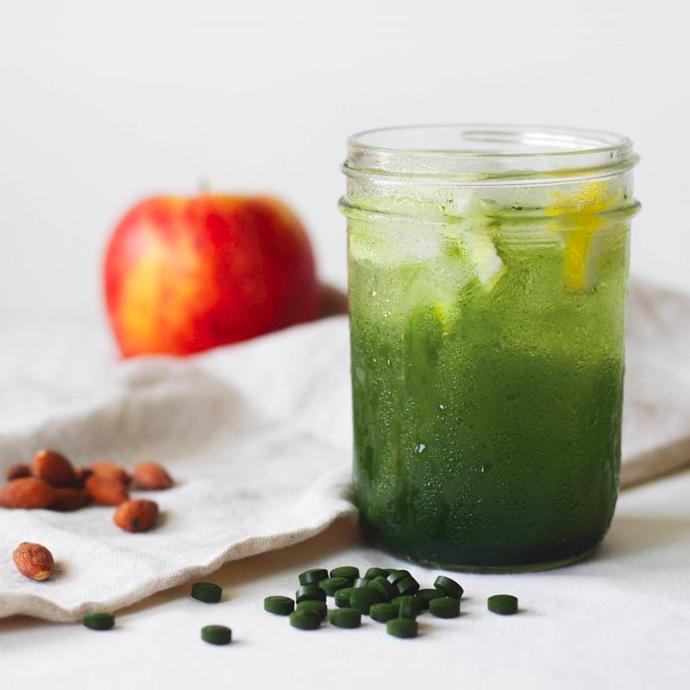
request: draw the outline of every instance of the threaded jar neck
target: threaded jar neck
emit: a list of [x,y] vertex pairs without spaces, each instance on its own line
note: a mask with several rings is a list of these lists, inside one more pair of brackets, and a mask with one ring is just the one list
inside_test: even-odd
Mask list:
[[343,169],[347,177],[366,176],[384,176],[392,180],[397,177],[404,183],[477,185],[488,184],[542,184],[551,178],[556,179],[604,177],[619,174],[633,167],[637,161],[630,138],[602,131],[535,126],[450,124],[395,127],[365,131],[350,137],[347,142],[348,154]]

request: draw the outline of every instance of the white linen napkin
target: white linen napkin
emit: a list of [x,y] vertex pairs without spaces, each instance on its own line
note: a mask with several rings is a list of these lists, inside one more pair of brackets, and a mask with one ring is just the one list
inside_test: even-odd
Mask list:
[[[90,610],[116,610],[158,591],[211,572],[225,562],[296,543],[318,533],[338,517],[356,513],[348,498],[351,455],[351,424],[347,319],[339,316],[181,360],[159,357],[116,363],[100,329],[31,323],[7,326],[0,347],[0,470],[15,462],[26,461],[39,447],[57,448],[80,464],[110,457],[126,465],[147,458],[164,464],[176,479],[175,488],[150,495],[163,510],[159,527],[149,533],[129,534],[112,525],[113,508],[94,506],[71,513],[0,509],[0,617],[19,613],[57,621],[75,620]],[[670,469],[690,456],[690,298],[637,283],[631,291],[623,455],[634,479],[645,459],[661,457]],[[21,541],[41,542],[52,551],[58,565],[54,578],[39,584],[17,573],[10,556]]]

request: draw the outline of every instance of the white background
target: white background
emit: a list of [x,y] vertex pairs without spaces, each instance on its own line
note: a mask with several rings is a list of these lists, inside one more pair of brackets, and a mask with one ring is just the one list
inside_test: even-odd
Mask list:
[[345,284],[344,226],[335,205],[344,185],[339,169],[346,136],[359,129],[395,124],[448,121],[536,122],[617,130],[632,137],[641,156],[636,189],[644,208],[634,227],[633,270],[690,291],[688,223],[690,151],[688,90],[690,55],[688,2],[627,0],[427,2],[234,2],[230,0],[74,2],[0,0],[0,315],[93,317],[101,314],[100,261],[108,231],[131,202],[154,192],[193,193],[204,179],[217,191],[270,191],[282,195],[300,211],[314,238],[322,277]]

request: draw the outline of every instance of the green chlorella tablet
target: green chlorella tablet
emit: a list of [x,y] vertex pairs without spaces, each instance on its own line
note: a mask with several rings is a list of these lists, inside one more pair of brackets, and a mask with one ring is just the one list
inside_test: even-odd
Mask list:
[[310,569],[303,572],[298,576],[300,585],[318,584],[318,582],[328,577],[328,570],[321,568],[316,568],[314,569]]
[[494,613],[502,615],[510,615],[516,613],[518,609],[518,600],[515,596],[504,594],[497,595],[494,595],[488,598],[488,610]]
[[201,628],[201,636],[202,640],[210,644],[217,645],[225,645],[230,644],[232,637],[232,632],[230,628],[220,625],[209,625]]
[[459,616],[460,608],[460,600],[452,597],[439,597],[441,598],[432,599],[429,603],[429,611],[435,616],[441,618],[454,618]]
[[385,579],[389,574],[387,570],[381,568],[375,567],[371,567],[366,571],[365,576],[366,579],[371,580],[378,577],[382,577]]
[[308,600],[326,601],[326,591],[320,587],[315,585],[305,585],[298,588],[296,592],[296,599],[297,603]]
[[432,599],[443,597],[444,595],[440,590],[436,589],[420,589],[416,595],[423,609],[428,609],[429,603]]
[[463,588],[454,580],[445,576],[441,575],[436,578],[433,586],[440,591],[446,596],[460,599],[464,592]]
[[401,618],[405,618],[416,619],[418,612],[418,604],[416,596],[412,595],[400,596],[398,606],[399,612],[398,616]]
[[95,630],[109,630],[114,626],[115,618],[113,614],[108,612],[96,612],[94,613],[86,614],[83,619],[83,624],[88,628]]
[[395,584],[398,594],[402,596],[407,595],[411,595],[416,594],[420,587],[418,582],[410,576],[397,581]]
[[200,601],[207,603],[217,603],[220,601],[222,594],[222,588],[217,584],[206,582],[193,583],[191,590],[191,596]]
[[337,627],[346,628],[356,628],[361,626],[361,616],[360,612],[352,608],[340,608],[332,611],[330,615],[330,622]]
[[297,611],[310,612],[317,613],[322,621],[326,619],[328,610],[325,602],[313,600],[307,600],[299,603],[296,608]]
[[314,630],[319,628],[321,624],[321,618],[318,613],[311,611],[305,611],[297,609],[292,614],[291,612],[289,620],[291,626],[303,630]]
[[391,599],[397,592],[394,586],[389,583],[384,577],[377,577],[369,582],[369,587],[376,590],[384,597],[384,601],[390,601]]
[[350,582],[350,585],[357,577],[358,579],[360,575],[359,568],[352,566],[341,566],[335,568],[330,571],[330,577],[333,578],[337,577],[344,578]]
[[368,586],[370,581],[368,579],[364,578],[356,578],[352,584],[352,587],[355,588],[367,587]]
[[270,613],[278,615],[288,615],[295,609],[295,601],[289,597],[276,595],[274,596],[269,596],[264,599],[264,610]]
[[368,614],[370,609],[371,605],[383,602],[384,600],[382,595],[377,591],[368,587],[362,587],[360,588],[353,588],[350,597],[350,606],[362,614]]
[[418,632],[418,625],[415,619],[403,618],[393,618],[386,623],[387,633],[398,638],[413,638],[417,636]]
[[371,604],[369,614],[372,619],[382,623],[384,623],[394,618],[397,618],[399,613],[399,606],[392,603],[383,603]]
[[350,607],[350,598],[352,590],[351,586],[346,588],[340,589],[335,593],[334,600],[337,607],[341,608],[346,607]]
[[406,570],[392,570],[388,575],[386,579],[392,584],[395,585],[399,581],[407,577],[411,577],[411,574]]
[[350,581],[342,577],[329,577],[319,582],[318,586],[324,590],[329,596],[334,596],[336,592],[340,589],[346,588],[350,586]]

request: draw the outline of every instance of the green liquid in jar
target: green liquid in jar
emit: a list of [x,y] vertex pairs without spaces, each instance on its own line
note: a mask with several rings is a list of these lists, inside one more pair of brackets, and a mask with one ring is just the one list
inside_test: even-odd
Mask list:
[[593,549],[607,532],[616,502],[619,471],[623,368],[623,314],[626,291],[629,223],[601,220],[599,206],[585,206],[566,222],[507,224],[496,214],[474,223],[453,219],[431,225],[414,219],[384,221],[351,213],[349,223],[351,344],[355,455],[354,490],[364,532],[376,543],[413,560],[463,569],[514,570],[547,567],[575,560]]

